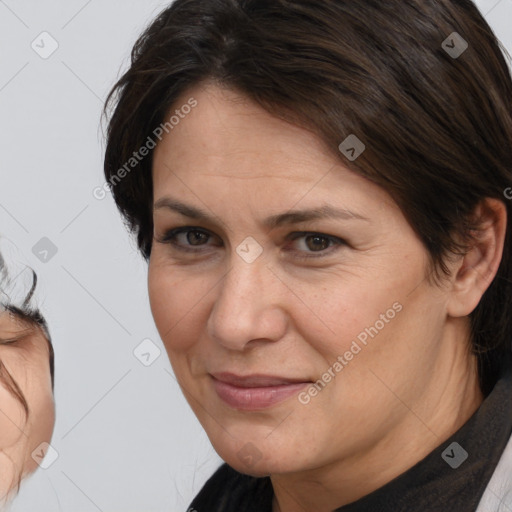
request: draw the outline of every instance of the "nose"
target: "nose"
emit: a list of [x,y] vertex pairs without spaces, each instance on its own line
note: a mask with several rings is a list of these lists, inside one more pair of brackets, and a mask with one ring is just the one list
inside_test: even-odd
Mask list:
[[283,284],[261,258],[249,264],[235,254],[231,264],[231,268],[218,285],[216,298],[207,323],[207,328],[209,336],[221,345],[230,350],[243,351],[255,341],[277,341],[283,337],[287,328],[287,314],[284,305],[285,294],[283,288]]

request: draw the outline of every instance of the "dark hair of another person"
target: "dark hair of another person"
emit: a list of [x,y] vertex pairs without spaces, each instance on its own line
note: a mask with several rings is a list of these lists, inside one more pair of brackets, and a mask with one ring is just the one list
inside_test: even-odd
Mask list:
[[[159,125],[167,120],[170,108],[179,108],[175,101],[192,86],[208,80],[241,93],[275,116],[312,131],[320,137],[345,166],[383,188],[394,199],[429,253],[428,280],[436,283],[446,272],[449,253],[462,254],[479,230],[471,215],[480,200],[489,197],[504,200],[504,190],[512,184],[512,80],[498,39],[471,0],[176,0],[154,20],[137,41],[131,53],[131,66],[112,89],[104,112],[110,112],[104,170],[115,200],[145,259],[149,260],[153,235],[152,210],[152,152],[121,180],[116,175]],[[504,253],[497,275],[470,316],[472,341],[469,349],[478,355],[480,386],[485,396],[492,389],[504,355],[512,352],[512,222],[508,222]],[[340,142],[353,133],[366,145],[366,150],[352,163],[337,150]],[[462,55],[453,59],[441,44],[455,31],[470,45]],[[509,220],[512,203],[506,201]]]

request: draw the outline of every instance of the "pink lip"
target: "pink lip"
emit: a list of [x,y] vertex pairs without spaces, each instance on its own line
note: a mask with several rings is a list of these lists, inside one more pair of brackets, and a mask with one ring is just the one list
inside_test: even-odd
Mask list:
[[212,374],[212,381],[215,389],[219,397],[227,404],[236,409],[251,411],[264,409],[284,400],[297,393],[301,389],[311,383],[304,380],[262,375],[251,375],[243,377],[228,373]]

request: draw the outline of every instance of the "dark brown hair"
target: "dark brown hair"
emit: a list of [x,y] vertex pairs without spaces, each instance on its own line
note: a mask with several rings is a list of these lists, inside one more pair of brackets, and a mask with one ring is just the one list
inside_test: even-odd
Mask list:
[[[484,197],[504,200],[503,191],[512,184],[512,81],[500,44],[471,0],[177,0],[161,13],[139,38],[132,51],[131,66],[110,92],[105,108],[113,107],[108,127],[104,171],[118,207],[136,237],[143,256],[149,259],[153,235],[151,153],[120,180],[118,172],[161,124],[179,96],[191,86],[209,80],[242,93],[276,116],[314,131],[349,168],[384,188],[394,199],[428,251],[433,281],[447,273],[446,260],[450,253],[463,253],[477,227],[471,221],[471,214]],[[502,357],[512,351],[512,283],[511,222],[507,227],[505,250],[497,275],[471,316],[472,350],[479,355],[480,385],[485,396],[492,389]],[[352,163],[338,149],[339,143],[353,133],[367,146],[363,154]],[[459,57],[447,52],[445,40],[452,47],[455,31],[469,46]],[[506,202],[509,219],[511,203]]]

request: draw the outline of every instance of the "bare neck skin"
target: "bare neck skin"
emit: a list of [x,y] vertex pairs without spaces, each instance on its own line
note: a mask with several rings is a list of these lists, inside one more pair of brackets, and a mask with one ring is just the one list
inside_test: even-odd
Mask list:
[[273,512],[331,512],[335,509],[355,501],[381,487],[416,464],[463,426],[479,407],[484,399],[478,381],[476,356],[469,356],[460,340],[467,338],[467,326],[461,320],[447,325],[445,341],[441,344],[442,350],[436,363],[436,369],[429,384],[420,400],[413,404],[403,404],[405,413],[401,422],[366,451],[347,459],[335,461],[329,465],[305,472],[270,476],[274,490]]

